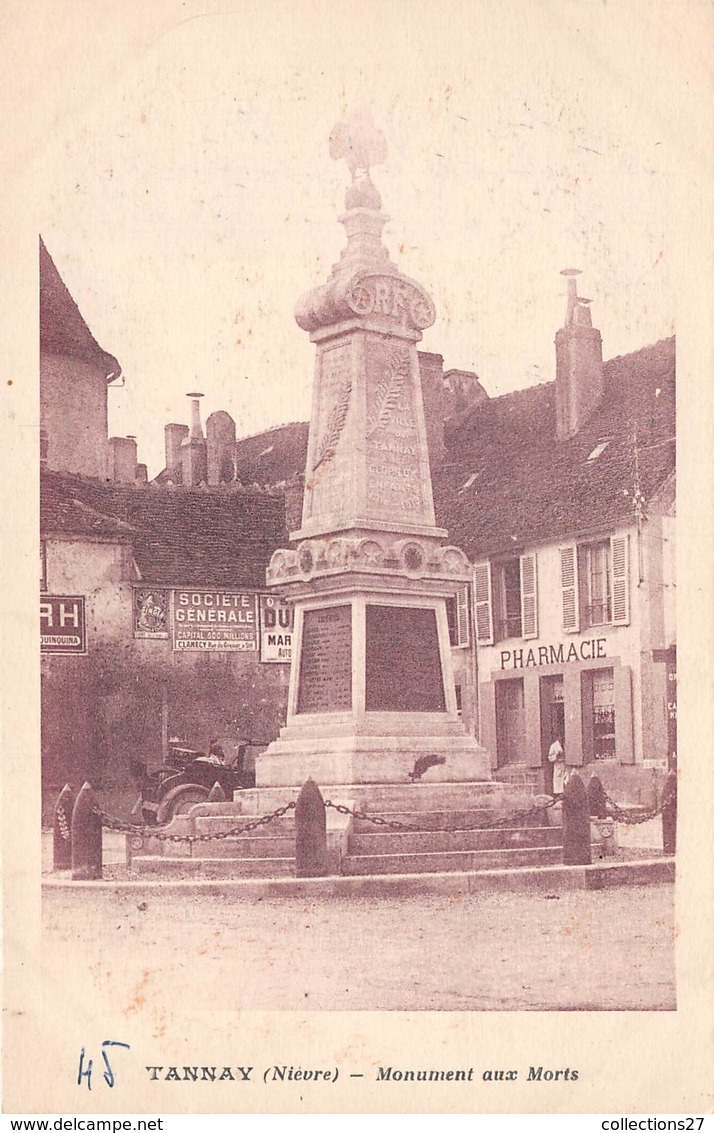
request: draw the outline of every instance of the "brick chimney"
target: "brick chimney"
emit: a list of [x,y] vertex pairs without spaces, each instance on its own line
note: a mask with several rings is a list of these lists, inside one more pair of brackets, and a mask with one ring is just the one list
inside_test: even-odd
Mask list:
[[445,418],[447,422],[454,417],[457,421],[466,411],[488,399],[488,394],[482,385],[476,372],[457,369],[451,369],[444,372],[444,388]]
[[164,426],[165,440],[165,462],[166,468],[169,473],[181,469],[182,462],[181,449],[182,442],[188,437],[189,431],[188,426],[181,424],[171,423]]
[[604,377],[602,355],[602,340],[600,332],[593,327],[589,305],[591,301],[578,296],[576,278],[581,272],[577,269],[566,269],[560,273],[566,277],[568,290],[565,325],[556,332],[556,426],[558,439],[563,440],[574,436],[586,423],[598,405],[604,392]]
[[200,398],[204,395],[200,393],[190,393],[186,395],[191,399],[192,415],[190,430],[187,438],[183,440],[181,447],[181,458],[184,486],[197,486],[207,481],[207,447],[202,428],[200,416]]
[[137,475],[137,442],[135,437],[115,437],[109,438],[109,467],[110,479],[118,483],[134,483]]
[[209,485],[217,485],[223,483],[229,483],[235,481],[235,459],[236,431],[235,424],[231,416],[222,409],[208,416],[206,427],[207,449],[207,472]]

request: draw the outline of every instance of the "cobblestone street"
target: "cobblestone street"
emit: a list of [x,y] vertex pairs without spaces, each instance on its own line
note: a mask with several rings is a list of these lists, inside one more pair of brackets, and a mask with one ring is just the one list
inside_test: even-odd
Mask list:
[[50,969],[85,963],[90,978],[119,1011],[126,1008],[126,989],[139,989],[148,1009],[159,1011],[178,994],[187,1005],[208,1010],[671,1010],[675,1008],[674,933],[674,887],[668,884],[595,891],[492,895],[481,897],[422,896],[389,900],[330,900],[268,899],[252,902],[178,892],[145,897],[130,893],[97,892],[90,900],[86,891],[46,891],[44,898],[45,953]]

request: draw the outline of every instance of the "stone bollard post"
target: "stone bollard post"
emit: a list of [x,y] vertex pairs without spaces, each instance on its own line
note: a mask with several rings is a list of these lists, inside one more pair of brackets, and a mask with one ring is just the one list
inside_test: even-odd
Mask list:
[[89,783],[85,782],[77,796],[72,814],[71,834],[72,844],[71,866],[72,870],[72,880],[96,880],[102,878],[102,822],[96,797]]
[[295,841],[296,877],[314,877],[327,876],[329,872],[327,852],[326,815],[323,797],[317,785],[312,778],[308,778],[302,786],[297,799],[295,813]]
[[664,783],[662,801],[662,826],[663,852],[668,855],[674,855],[676,851],[677,817],[677,773],[673,770],[667,774]]
[[563,863],[567,865],[591,865],[591,837],[588,798],[583,782],[577,773],[572,772],[564,788],[562,808],[563,830]]
[[74,792],[70,785],[66,784],[60,794],[55,807],[53,819],[53,866],[54,870],[70,869],[72,862],[72,844],[71,829],[72,815],[75,798]]
[[597,775],[593,774],[590,779],[587,788],[587,793],[590,816],[597,818],[607,818],[607,809],[606,794],[601,780]]
[[210,791],[206,801],[211,803],[216,802],[221,802],[226,801],[226,795],[220,783],[216,781]]

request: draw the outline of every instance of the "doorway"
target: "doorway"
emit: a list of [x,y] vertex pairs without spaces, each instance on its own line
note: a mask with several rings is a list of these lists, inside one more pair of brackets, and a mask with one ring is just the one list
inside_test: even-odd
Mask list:
[[564,690],[563,674],[541,679],[541,732],[542,760],[544,771],[544,788],[547,793],[552,793],[553,781],[553,767],[548,758],[548,752],[552,743],[558,738],[564,747],[565,717]]
[[524,684],[522,679],[511,679],[496,682],[496,713],[498,766],[525,763],[525,717]]

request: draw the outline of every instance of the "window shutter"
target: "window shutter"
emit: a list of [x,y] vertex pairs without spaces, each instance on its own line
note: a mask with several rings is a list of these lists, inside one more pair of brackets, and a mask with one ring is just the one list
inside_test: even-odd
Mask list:
[[491,578],[491,564],[487,561],[474,565],[474,602],[476,637],[478,644],[493,644],[494,639],[493,630],[493,624]]
[[469,642],[468,592],[468,587],[463,587],[457,592],[456,599],[456,618],[457,640],[456,644],[459,646],[467,646]]
[[630,617],[629,572],[629,535],[611,537],[612,585],[612,625],[629,625]]
[[578,632],[580,627],[578,591],[577,549],[575,544],[560,548],[560,563],[562,606],[562,627],[565,632]]
[[537,581],[536,554],[521,555],[520,560],[521,594],[522,636],[525,639],[538,637]]

